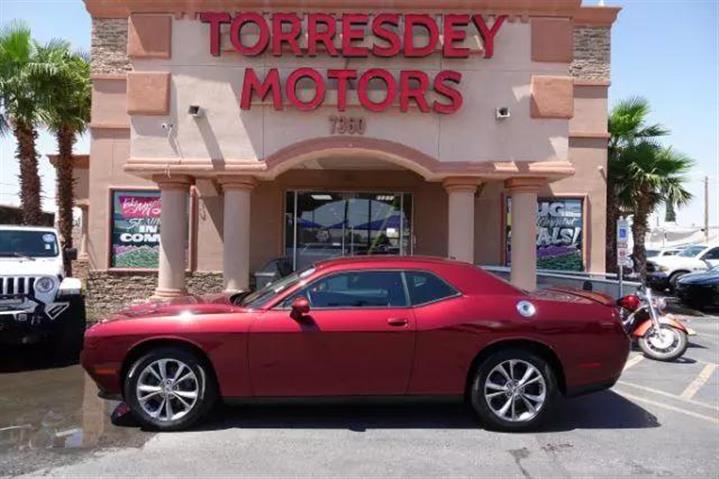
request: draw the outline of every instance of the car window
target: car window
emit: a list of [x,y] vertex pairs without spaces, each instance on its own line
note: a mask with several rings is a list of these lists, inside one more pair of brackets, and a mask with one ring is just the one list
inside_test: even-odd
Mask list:
[[648,258],[654,257],[659,255],[660,253],[660,251],[656,250],[646,250],[645,255]]
[[407,284],[411,302],[414,305],[421,305],[457,295],[459,293],[444,281],[432,273],[415,271],[409,271],[404,274],[406,274]]
[[679,252],[678,256],[685,257],[694,257],[701,253],[704,249],[706,247],[702,246],[691,246],[684,249],[680,254]]
[[702,259],[707,260],[715,260],[719,259],[719,248],[713,248],[711,249],[705,253]]
[[309,301],[312,308],[351,308],[404,307],[408,305],[403,283],[401,273],[392,271],[363,271],[336,274],[317,280],[285,300],[281,306],[289,308],[293,299],[299,296],[305,296]]

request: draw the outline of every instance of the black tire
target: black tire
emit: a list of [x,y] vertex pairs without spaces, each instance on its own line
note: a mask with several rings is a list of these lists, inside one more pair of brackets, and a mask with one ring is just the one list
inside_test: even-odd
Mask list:
[[84,338],[84,334],[86,327],[86,310],[84,297],[80,296],[74,296],[69,299],[69,307],[54,320],[53,333],[50,338],[50,346],[54,361],[63,362],[77,362],[83,347]]
[[[129,405],[131,412],[141,425],[149,429],[161,431],[174,431],[186,429],[197,423],[211,411],[217,399],[217,386],[214,374],[208,363],[191,352],[180,347],[160,347],[150,351],[135,361],[131,366],[124,380],[123,390],[125,402]],[[146,368],[157,361],[164,359],[175,361],[179,361],[188,367],[194,374],[197,381],[197,388],[196,401],[186,413],[177,419],[164,419],[150,415],[142,406],[138,397],[137,387],[139,379]],[[178,397],[170,398],[171,404],[178,406]]]
[[[541,426],[547,418],[551,416],[554,407],[558,400],[559,392],[555,373],[549,363],[541,357],[526,350],[513,348],[494,353],[479,365],[472,379],[470,397],[471,404],[480,421],[486,428],[499,431],[516,432],[535,430]],[[511,360],[517,360],[532,365],[542,377],[544,381],[544,389],[545,395],[544,402],[533,417],[515,422],[503,419],[491,409],[489,402],[509,400],[501,395],[497,398],[487,399],[484,394],[487,378],[497,366]],[[536,394],[538,390],[534,390],[531,394]],[[524,405],[518,407],[526,409]],[[526,413],[531,414],[527,409]],[[518,404],[522,401],[517,400]]]
[[677,343],[673,343],[671,349],[664,352],[656,350],[649,344],[652,328],[643,336],[638,341],[639,346],[645,356],[658,361],[672,361],[677,359],[685,353],[688,347],[688,337],[685,332],[664,324],[660,325],[660,330],[665,329],[673,333]]

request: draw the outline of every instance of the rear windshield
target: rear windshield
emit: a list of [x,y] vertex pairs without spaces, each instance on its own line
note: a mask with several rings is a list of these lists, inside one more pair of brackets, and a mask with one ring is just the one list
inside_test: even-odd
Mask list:
[[56,257],[59,253],[56,236],[53,232],[19,230],[0,230],[0,257]]

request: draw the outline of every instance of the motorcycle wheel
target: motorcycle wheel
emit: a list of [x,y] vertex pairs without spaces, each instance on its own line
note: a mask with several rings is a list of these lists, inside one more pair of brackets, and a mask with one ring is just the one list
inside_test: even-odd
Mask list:
[[660,361],[672,361],[682,356],[685,352],[688,346],[688,338],[685,332],[670,326],[661,325],[658,333],[655,333],[654,328],[650,328],[638,341],[640,347],[645,356]]

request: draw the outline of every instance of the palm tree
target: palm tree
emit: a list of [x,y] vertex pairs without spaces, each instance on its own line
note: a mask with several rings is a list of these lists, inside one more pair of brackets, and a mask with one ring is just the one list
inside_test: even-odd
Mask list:
[[685,205],[693,196],[683,186],[684,176],[694,164],[690,158],[669,148],[665,148],[650,141],[640,141],[623,148],[617,156],[615,168],[617,202],[633,216],[632,230],[634,242],[633,254],[636,270],[643,279],[646,275],[646,261],[645,240],[648,227],[647,220],[649,215],[661,203],[679,206]]
[[616,226],[617,220],[621,214],[630,213],[622,210],[617,198],[618,189],[622,187],[621,170],[622,166],[620,156],[623,150],[639,142],[655,143],[657,139],[668,134],[668,130],[659,124],[647,125],[647,117],[650,112],[648,100],[638,97],[620,101],[612,110],[608,120],[608,129],[610,136],[608,148],[606,237],[606,270],[613,272],[617,272],[616,241]]
[[[55,41],[40,49],[40,56],[56,65],[56,74],[49,89],[50,100],[46,106],[45,121],[48,128],[55,134],[58,147],[58,154],[56,164],[57,175],[56,194],[58,213],[58,227],[63,249],[72,248],[73,210],[74,203],[73,152],[76,135],[84,132],[90,119],[91,91],[90,64],[86,55],[82,53],[72,53],[68,43]],[[71,265],[68,261],[65,267],[67,276],[72,275]]]
[[40,195],[41,191],[36,147],[37,127],[42,117],[43,106],[48,99],[44,89],[49,85],[49,80],[56,72],[54,65],[42,61],[38,56],[39,46],[32,40],[30,30],[24,23],[14,22],[0,31],[0,109],[2,113],[0,124],[0,134],[8,130],[12,131],[17,141],[16,157],[20,165],[20,194],[23,213],[23,223],[31,225],[40,224],[42,219]]

